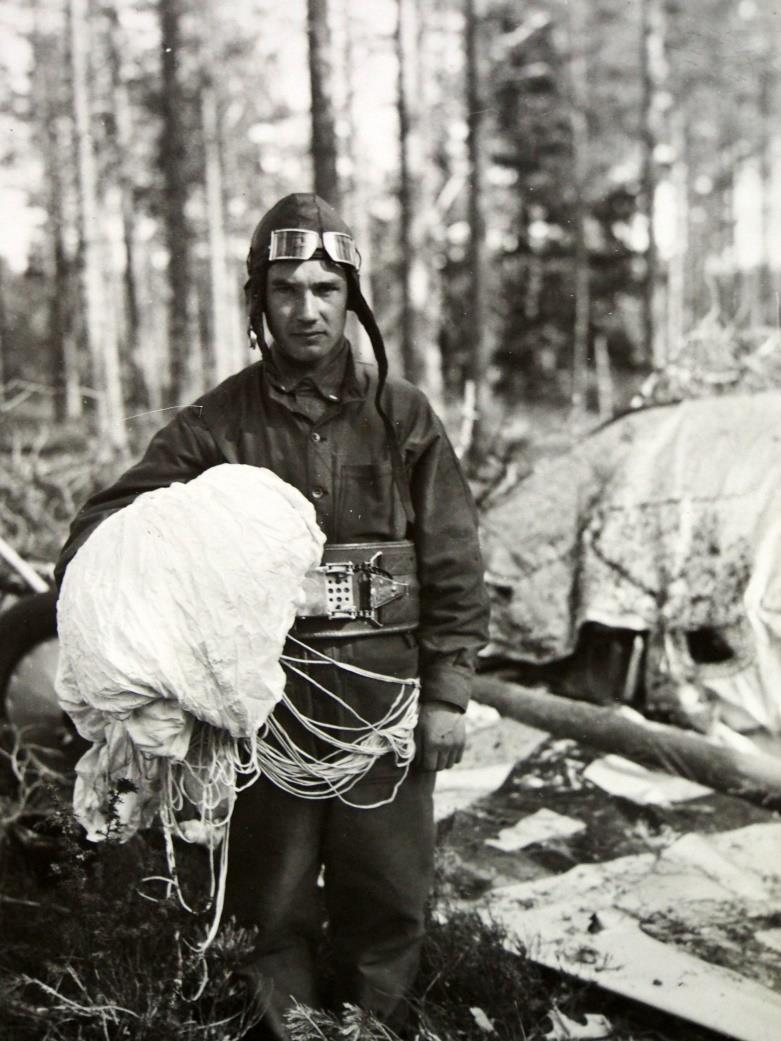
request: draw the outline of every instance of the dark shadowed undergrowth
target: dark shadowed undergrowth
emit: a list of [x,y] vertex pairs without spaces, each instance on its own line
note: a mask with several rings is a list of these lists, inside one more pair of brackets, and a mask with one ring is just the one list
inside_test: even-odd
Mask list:
[[[32,824],[8,828],[0,845],[0,913],[3,942],[0,952],[0,1036],[5,1041],[155,1041],[161,1039],[227,1041],[238,1038],[251,1019],[250,1008],[233,972],[251,947],[252,936],[227,921],[203,963],[191,946],[202,932],[208,916],[188,913],[172,898],[164,901],[164,884],[141,880],[167,874],[162,846],[154,835],[137,837],[126,845],[86,843],[67,809],[61,806]],[[506,949],[501,929],[484,923],[474,914],[454,910],[445,920],[438,911],[431,922],[413,1000],[420,1038],[485,1039],[489,1019],[497,1041],[539,1038],[551,1025],[545,1016],[554,1001],[568,1000],[569,989],[561,980],[547,979],[527,958]],[[378,1041],[394,1035],[359,1010],[347,1010],[341,1018],[300,1009],[292,1019],[296,1041],[325,1038]],[[198,850],[183,849],[178,859],[184,890],[194,898],[207,890],[205,863]]]
[[[57,788],[48,786],[48,810],[14,814],[14,795],[6,775],[0,782],[0,1039],[10,1041],[236,1041],[258,1016],[234,971],[252,950],[252,934],[226,921],[204,960],[193,948],[211,920],[204,899],[208,889],[206,858],[200,850],[185,846],[177,851],[177,866],[184,891],[195,913],[184,910],[174,896],[165,900],[166,861],[160,836],[147,832],[124,845],[87,843]],[[446,852],[440,856],[436,890],[420,970],[412,998],[414,1013],[408,1037],[423,1041],[541,1041],[553,1028],[549,1014],[554,1007],[575,1020],[587,1012],[604,1012],[614,1023],[613,1041],[710,1041],[715,1036],[540,967],[510,942],[501,927],[465,909],[464,880],[454,873]],[[395,1041],[395,1035],[361,1010],[347,1008],[338,1016],[299,1007],[290,1018],[292,1041]],[[328,965],[326,936],[323,962]]]
[[[230,1041],[241,1036],[251,1017],[244,993],[233,978],[233,970],[251,946],[251,936],[227,924],[203,961],[192,947],[202,933],[204,916],[185,912],[174,898],[165,900],[165,884],[141,880],[167,873],[161,844],[153,838],[137,838],[122,846],[110,843],[96,847],[85,843],[67,809],[57,809],[29,828],[14,826],[7,831],[0,847],[0,1037],[8,1041],[154,1041],[169,1037],[178,1041]],[[178,865],[188,892],[206,893],[205,867],[197,850],[182,850]]]

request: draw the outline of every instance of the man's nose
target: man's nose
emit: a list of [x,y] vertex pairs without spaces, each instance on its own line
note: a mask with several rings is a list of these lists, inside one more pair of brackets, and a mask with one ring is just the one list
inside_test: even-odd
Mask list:
[[305,291],[299,298],[298,315],[299,320],[308,322],[316,320],[317,316],[316,302],[314,294]]

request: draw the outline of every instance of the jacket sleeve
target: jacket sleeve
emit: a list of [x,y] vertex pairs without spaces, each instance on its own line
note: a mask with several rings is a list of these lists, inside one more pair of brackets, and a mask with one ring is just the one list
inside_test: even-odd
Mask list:
[[224,460],[212,436],[201,417],[202,406],[193,405],[184,409],[167,425],[154,436],[141,460],[125,472],[114,484],[92,496],[85,504],[72,522],[69,535],[56,564],[54,573],[57,586],[61,585],[66,568],[80,547],[98,525],[110,515],[128,505],[140,494],[178,482],[185,482]]
[[414,464],[411,477],[411,493],[415,511],[414,534],[421,587],[421,622],[418,632],[421,660],[421,688],[423,700],[448,702],[464,710],[469,699],[477,652],[487,643],[489,609],[478,537],[477,510],[459,463],[440,420],[429,410],[426,425],[428,429],[421,452]]

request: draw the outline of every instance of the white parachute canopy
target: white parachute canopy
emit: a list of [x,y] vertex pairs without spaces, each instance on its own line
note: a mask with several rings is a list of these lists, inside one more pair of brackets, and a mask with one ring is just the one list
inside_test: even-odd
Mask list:
[[228,463],[210,469],[190,482],[147,492],[100,524],[80,549],[66,571],[58,606],[60,654],[56,693],[83,736],[96,743],[80,763],[75,801],[77,812],[92,838],[104,837],[106,792],[117,775],[142,787],[138,798],[127,797],[118,810],[123,838],[149,822],[159,804],[159,759],[185,760],[196,719],[234,739],[252,738],[284,693],[285,675],[279,660],[295,614],[306,572],[320,563],[325,538],[316,523],[313,507],[298,491],[264,468]]

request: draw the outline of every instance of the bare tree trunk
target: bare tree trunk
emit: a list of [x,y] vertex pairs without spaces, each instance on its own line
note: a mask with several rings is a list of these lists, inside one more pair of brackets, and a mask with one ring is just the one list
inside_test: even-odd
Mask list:
[[79,358],[71,320],[69,303],[72,295],[71,267],[65,245],[66,218],[65,213],[62,156],[68,152],[70,143],[63,140],[63,98],[65,82],[62,71],[63,46],[60,41],[62,25],[58,17],[56,26],[44,25],[41,10],[35,5],[34,10],[33,45],[34,67],[34,87],[37,96],[36,109],[41,115],[40,128],[48,222],[51,233],[51,276],[48,280],[48,348],[55,417],[58,421],[82,417],[83,407],[80,385]]
[[128,360],[131,377],[130,397],[135,407],[148,407],[150,399],[149,388],[146,386],[140,338],[140,319],[136,267],[136,228],[134,196],[134,187],[129,159],[132,139],[132,119],[123,60],[123,43],[121,27],[115,0],[110,0],[103,6],[107,21],[108,57],[110,65],[114,121],[113,136],[116,175],[119,188],[124,258],[122,293],[124,300],[124,320],[122,324],[125,346],[125,355]]
[[59,140],[61,135],[56,123],[50,122],[47,129],[47,137],[52,136],[48,146],[53,149],[51,167],[48,161],[49,199],[48,208],[53,237],[52,246],[53,278],[49,304],[49,329],[54,359],[55,416],[59,421],[81,419],[84,410],[81,389],[80,358],[68,305],[72,297],[71,264],[65,247],[65,223],[62,179],[59,161],[63,153]]
[[108,313],[109,302],[104,276],[104,259],[100,234],[101,220],[97,198],[97,177],[89,107],[88,39],[89,26],[87,0],[69,0],[69,8],[73,104],[77,151],[77,175],[80,225],[81,265],[85,318],[85,331],[97,394],[97,430],[100,448],[108,448],[121,452],[127,449],[118,348],[113,326]]
[[167,269],[169,293],[168,312],[168,332],[170,367],[169,404],[178,406],[199,381],[196,374],[200,361],[200,346],[192,332],[191,305],[192,282],[191,259],[191,235],[186,213],[188,189],[184,166],[186,147],[182,117],[185,105],[180,77],[180,54],[183,46],[181,32],[182,0],[158,0],[158,13],[161,27],[162,121],[160,144],[160,161],[164,185],[164,214],[168,263]]
[[488,390],[486,379],[488,364],[485,322],[485,228],[482,168],[482,129],[483,115],[479,63],[478,22],[475,0],[464,0],[466,77],[467,145],[469,174],[468,193],[468,217],[470,232],[468,259],[470,286],[466,303],[467,317],[465,333],[470,346],[470,357],[467,377],[474,385],[476,416],[472,431],[472,441],[467,450],[468,461],[474,465],[481,461],[486,437],[486,417],[488,409]]
[[341,202],[337,166],[337,144],[334,114],[328,0],[308,0],[308,31],[312,124],[312,152],[314,172],[314,189],[316,194],[338,208]]
[[667,313],[668,317],[666,338],[670,357],[674,357],[682,345],[686,329],[687,269],[689,261],[688,253],[689,205],[689,179],[686,132],[682,113],[672,116],[672,144],[674,156],[671,174],[675,203],[675,220],[676,228],[674,252],[669,260],[667,286]]
[[[348,130],[346,140],[348,164],[348,173],[343,185],[344,208],[349,223],[353,231],[361,257],[360,276],[362,293],[371,304],[372,288],[371,284],[372,264],[370,198],[364,177],[356,176],[356,171],[364,168],[365,158],[355,111],[354,43],[354,28],[351,16],[351,0],[341,0],[339,11],[342,23],[343,54],[342,61],[344,80],[344,115]],[[352,320],[349,334],[354,348],[358,356],[370,362],[374,357],[368,335],[351,313],[347,320]]]
[[[687,276],[684,286],[684,310],[689,319],[689,324],[693,326],[701,317],[705,309],[704,292],[705,247],[704,242],[704,226],[694,219],[694,209],[690,204],[687,208],[686,221],[686,256]],[[686,195],[688,200],[693,200],[695,171],[692,166],[690,137],[687,129],[685,140],[686,170]]]
[[237,369],[237,312],[236,302],[230,290],[223,204],[223,181],[220,151],[218,105],[213,83],[204,83],[201,93],[201,114],[205,154],[205,180],[209,270],[210,305],[209,324],[214,379],[219,383]]
[[444,303],[444,289],[436,258],[444,251],[445,224],[438,218],[437,209],[439,186],[435,154],[437,146],[431,123],[435,82],[432,72],[435,63],[429,51],[437,33],[436,24],[431,25],[437,9],[426,0],[415,0],[418,31],[416,53],[416,94],[422,116],[416,135],[419,172],[412,168],[420,186],[420,197],[414,213],[411,266],[412,301],[416,318],[422,368],[422,386],[435,408],[444,408],[444,384],[443,361],[440,345],[440,333]]
[[[719,212],[718,217],[718,251],[720,256],[730,259],[734,248],[735,232],[735,165],[731,162],[721,176],[718,191]],[[728,314],[733,318],[739,310],[738,290],[734,276],[722,277],[722,305],[726,304]]]
[[570,89],[569,108],[572,139],[574,201],[574,250],[573,257],[575,302],[574,311],[572,381],[571,401],[574,412],[579,413],[587,409],[589,345],[591,305],[589,259],[585,234],[586,206],[585,199],[589,142],[587,119],[588,93],[588,73],[585,26],[580,16],[580,4],[568,4],[569,54],[569,83]]
[[615,410],[615,395],[606,335],[599,333],[595,338],[594,346],[595,364],[597,383],[597,400],[599,416],[602,421],[611,418]]
[[5,300],[5,260],[0,257],[0,405],[4,402],[5,398],[6,376],[6,366],[5,359],[8,341],[8,329],[7,312]]
[[647,227],[646,269],[643,291],[643,336],[645,357],[657,367],[662,366],[666,359],[658,334],[656,319],[656,288],[658,277],[658,254],[655,231],[655,198],[657,182],[655,151],[659,134],[659,114],[658,110],[659,88],[665,77],[665,33],[662,0],[642,0],[641,13],[642,22],[640,63],[642,94],[641,126],[642,158],[642,195]]
[[397,104],[399,129],[399,228],[400,274],[402,294],[401,319],[401,351],[405,376],[423,388],[435,405],[441,403],[443,379],[436,334],[437,320],[440,309],[430,266],[433,249],[429,224],[434,205],[434,194],[426,171],[432,169],[425,159],[421,125],[426,96],[424,83],[423,54],[425,37],[424,14],[417,0],[397,0],[398,13],[396,39],[398,66]]
[[139,280],[142,298],[147,302],[142,312],[141,339],[141,363],[143,367],[145,384],[149,394],[149,409],[156,411],[165,407],[170,369],[169,344],[166,329],[167,315],[165,293],[158,273],[155,269],[149,250],[143,250],[140,256]]
[[773,181],[772,158],[773,134],[775,122],[774,106],[776,87],[776,76],[772,53],[768,53],[761,66],[759,90],[759,128],[760,132],[759,167],[761,226],[757,285],[758,309],[757,324],[776,324],[776,306],[772,291],[771,250],[770,241],[773,218]]
[[209,259],[209,293],[210,305],[208,327],[210,335],[214,379],[219,383],[240,367],[240,333],[238,325],[238,307],[229,272],[225,226],[223,165],[219,105],[215,74],[216,60],[215,52],[217,31],[212,0],[205,0],[202,9],[203,26],[201,50],[202,79],[200,92],[201,122],[203,132],[207,228]]
[[397,104],[399,139],[399,270],[401,285],[401,354],[404,377],[417,384],[421,374],[421,367],[416,353],[415,338],[415,325],[411,295],[411,259],[412,251],[411,230],[413,218],[413,186],[410,167],[410,78],[410,65],[409,42],[411,28],[412,0],[397,0],[396,50],[398,65]]

